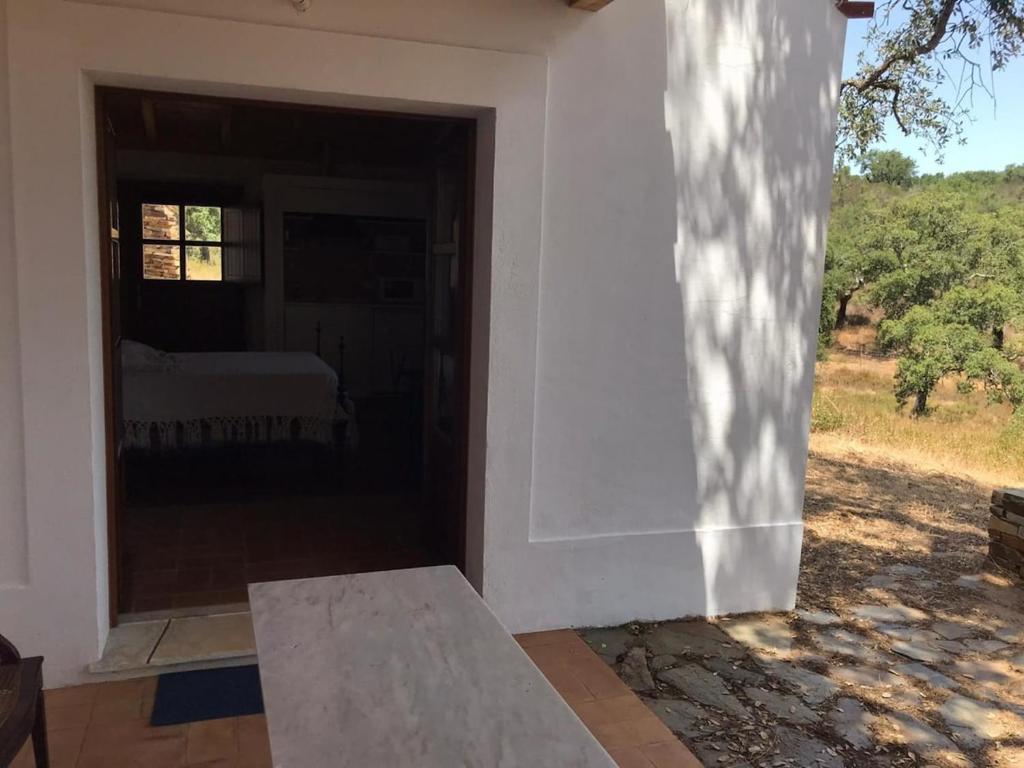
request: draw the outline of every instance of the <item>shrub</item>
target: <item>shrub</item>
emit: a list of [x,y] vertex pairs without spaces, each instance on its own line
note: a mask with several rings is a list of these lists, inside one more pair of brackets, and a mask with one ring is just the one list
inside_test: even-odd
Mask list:
[[820,391],[816,391],[812,401],[811,432],[831,432],[839,430],[846,424],[846,420],[842,412],[830,398]]

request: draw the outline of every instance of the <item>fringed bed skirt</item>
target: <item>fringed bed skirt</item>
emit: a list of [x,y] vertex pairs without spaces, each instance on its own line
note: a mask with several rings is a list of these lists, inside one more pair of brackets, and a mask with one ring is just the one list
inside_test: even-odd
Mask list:
[[231,445],[260,445],[289,442],[306,442],[327,445],[333,442],[335,420],[315,417],[261,416],[215,417],[174,421],[124,421],[124,445],[126,449],[160,451]]

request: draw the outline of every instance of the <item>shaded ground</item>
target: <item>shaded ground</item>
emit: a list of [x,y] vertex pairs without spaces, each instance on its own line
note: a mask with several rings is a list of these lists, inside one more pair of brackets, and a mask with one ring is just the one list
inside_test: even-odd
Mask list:
[[964,480],[867,457],[844,457],[812,452],[807,475],[806,528],[797,611],[787,614],[755,615],[708,621],[682,621],[583,631],[584,638],[708,766],[1015,766],[1024,765],[1024,590],[985,562],[989,489]]

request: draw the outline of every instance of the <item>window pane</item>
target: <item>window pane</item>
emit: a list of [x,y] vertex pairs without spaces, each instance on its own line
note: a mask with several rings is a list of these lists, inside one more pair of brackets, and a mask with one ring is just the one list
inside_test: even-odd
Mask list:
[[157,204],[142,204],[143,234],[143,239],[178,240],[180,235],[179,216],[179,209],[177,205]]
[[221,211],[220,207],[198,206],[185,206],[185,224],[186,240],[207,241],[217,242],[221,240]]
[[222,249],[218,246],[186,246],[186,280],[217,281],[222,280]]
[[143,278],[149,280],[180,280],[180,251],[177,245],[143,244]]

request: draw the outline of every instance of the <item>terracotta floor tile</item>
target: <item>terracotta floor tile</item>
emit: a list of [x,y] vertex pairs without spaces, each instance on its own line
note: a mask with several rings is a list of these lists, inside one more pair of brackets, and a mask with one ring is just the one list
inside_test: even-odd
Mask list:
[[594,700],[592,693],[573,674],[567,665],[559,664],[542,670],[544,675],[565,701],[571,705]]
[[[169,599],[174,608],[190,608],[213,605],[225,605],[243,602],[247,602],[248,598],[247,589],[210,590],[201,592],[176,593]],[[166,607],[166,600],[163,606]]]
[[166,737],[161,739],[148,739],[138,743],[132,749],[129,756],[129,765],[139,768],[179,768],[186,764],[186,741],[184,737]]
[[118,724],[143,719],[142,698],[126,698],[97,702],[93,709],[90,724],[96,726],[107,724]]
[[[81,754],[75,768],[106,768],[112,764],[111,760],[119,759],[112,753],[108,755],[97,753],[91,754]],[[127,758],[124,758],[122,765],[127,764]]]
[[88,727],[82,749],[81,759],[113,755],[125,756],[134,752],[136,747],[147,742],[157,742],[164,743],[173,742],[180,745],[183,760],[186,735],[186,726],[151,727],[146,720],[139,718],[131,721],[107,724],[95,723]]
[[210,588],[210,582],[211,572],[209,568],[199,568],[179,569],[176,576],[175,587],[176,591],[184,593],[190,593],[202,591]]
[[176,570],[178,565],[179,553],[177,547],[168,547],[160,546],[161,542],[157,542],[157,546],[146,544],[141,544],[137,547],[143,556],[134,558],[132,564],[134,569],[137,573],[158,572],[164,573]]
[[142,698],[151,698],[155,696],[159,680],[159,676],[153,675],[141,679]]
[[137,701],[143,697],[148,690],[155,690],[155,683],[151,685],[149,681],[157,678],[137,678],[128,680],[114,681],[100,685],[96,700],[97,704],[107,703],[117,701],[133,700]]
[[252,715],[240,716],[237,719],[237,729],[238,737],[240,744],[244,741],[252,739],[257,741],[261,740],[269,743],[269,739],[267,723],[265,714],[256,714]]
[[[265,715],[257,715],[166,727],[152,727],[147,723],[158,679],[148,678],[47,691],[52,768],[272,768]],[[549,680],[611,754],[621,768],[700,768],[695,758],[574,632],[554,631],[518,638]],[[11,768],[35,768],[30,747],[19,755]]]
[[610,667],[574,632],[565,629],[517,636],[517,640],[537,666],[622,768],[655,768],[655,759],[664,762],[656,768],[696,768],[701,765],[674,735],[618,677]]
[[252,715],[238,718],[237,729],[238,751],[238,768],[270,768],[271,764],[270,744],[265,715]]
[[644,746],[642,750],[643,754],[654,764],[655,768],[703,768],[699,760],[678,740],[673,739],[659,744]]
[[186,744],[186,729],[182,726],[154,728],[141,720],[125,725],[90,727],[86,734],[77,768],[109,768],[113,766],[132,768],[178,768],[185,764]]
[[576,633],[572,631],[568,631],[569,633],[559,644],[569,649],[572,653],[587,656],[595,655],[593,649]]
[[133,579],[131,586],[141,594],[153,594],[164,593],[173,589],[177,581],[177,564],[164,570],[140,569]]
[[93,707],[73,705],[67,706],[54,706],[47,702],[46,709],[47,730],[53,731],[87,726],[90,721]]
[[613,722],[592,726],[588,726],[597,739],[606,749],[630,747],[644,747],[670,740],[679,743],[663,723],[651,712],[649,715],[638,719],[622,722]]
[[238,751],[237,736],[237,718],[226,718],[192,723],[188,724],[188,730],[186,758],[189,764],[218,760],[235,760]]
[[91,707],[96,701],[100,688],[100,684],[85,685],[46,690],[44,694],[46,705],[55,707],[72,706]]
[[74,768],[77,762],[83,744],[86,731],[86,726],[59,730],[49,732],[47,739],[49,749],[51,768]]
[[588,656],[592,651],[579,636],[574,633],[561,636],[557,639],[537,640],[532,641],[528,639],[526,644],[522,645],[523,649],[531,656],[535,654],[542,658],[549,655],[559,658],[566,658],[576,655]]
[[83,756],[87,755],[101,754],[112,748],[118,748],[122,745],[134,742],[144,737],[144,731],[147,725],[144,721],[136,720],[128,723],[101,723],[91,724],[87,728],[82,748]]
[[610,698],[623,695],[631,692],[612,670],[594,653],[589,656],[581,655],[574,655],[566,662],[576,678],[586,686],[597,699]]
[[528,656],[539,669],[545,670],[561,666],[567,666],[572,658],[572,652],[561,644],[552,644],[525,648],[524,650]]
[[650,710],[646,707],[640,699],[630,692],[616,697],[579,703],[573,707],[580,719],[589,726],[595,726],[636,720],[649,716],[654,717]]
[[644,755],[640,748],[631,747],[608,750],[611,757],[615,761],[619,768],[654,768],[654,764]]
[[[126,509],[124,580],[126,584],[125,607],[132,612],[247,600],[245,589],[247,582],[428,565],[435,561],[420,543],[418,521],[422,512],[419,499],[412,495],[356,496],[333,489],[324,497],[315,499],[233,500],[228,503],[183,499],[181,503],[154,507],[129,505]],[[339,504],[349,509],[354,502],[365,508],[368,514],[341,520],[336,513]],[[304,506],[301,520],[294,515],[296,502]]]
[[168,597],[163,596],[159,597],[134,597],[126,607],[130,608],[130,612],[137,613],[142,613],[167,609],[173,601]]
[[567,629],[561,629],[520,634],[514,637],[524,649],[548,645],[557,644],[572,643],[574,639],[579,641],[579,637],[574,631]]

